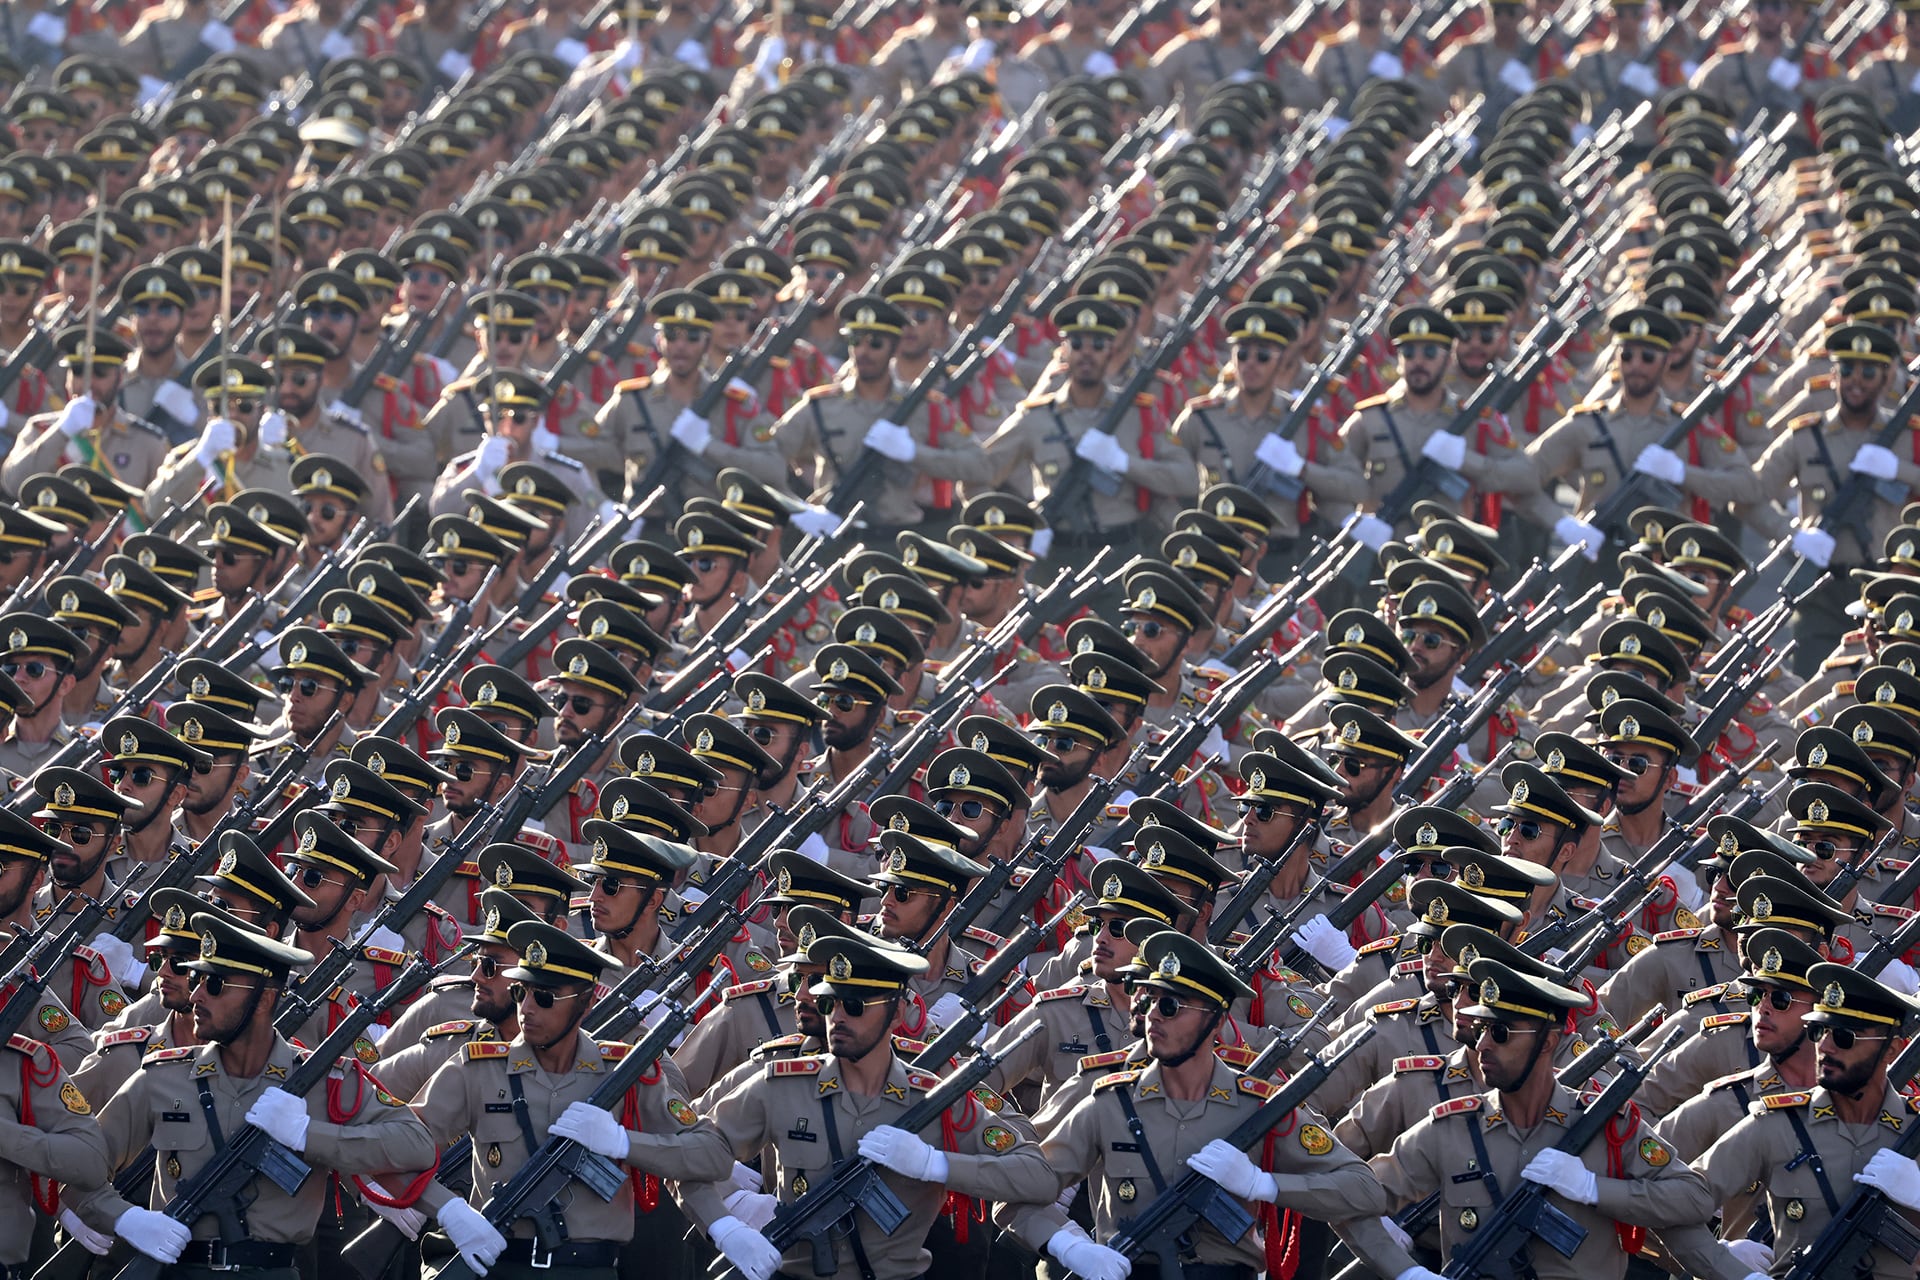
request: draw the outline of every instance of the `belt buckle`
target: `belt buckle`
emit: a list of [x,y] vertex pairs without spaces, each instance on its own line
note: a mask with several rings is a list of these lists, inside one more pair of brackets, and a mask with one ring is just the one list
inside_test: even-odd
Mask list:
[[528,1265],[535,1269],[551,1269],[554,1264],[554,1253],[550,1250],[543,1254],[540,1241],[536,1238],[532,1243],[529,1253]]
[[208,1269],[218,1271],[233,1271],[239,1269],[239,1265],[228,1261],[227,1245],[224,1239],[217,1238],[210,1242]]

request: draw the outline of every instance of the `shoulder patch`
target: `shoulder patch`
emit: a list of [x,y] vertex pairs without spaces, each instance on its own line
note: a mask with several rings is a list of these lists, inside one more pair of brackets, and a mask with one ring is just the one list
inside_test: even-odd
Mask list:
[[1406,999],[1384,1002],[1373,1006],[1370,1011],[1371,1016],[1379,1016],[1404,1012],[1415,1008],[1419,1002],[1417,998]]
[[1276,1086],[1265,1080],[1251,1076],[1240,1076],[1236,1081],[1236,1086],[1239,1092],[1263,1100],[1269,1097],[1275,1090]]
[[600,1047],[603,1060],[616,1061],[623,1059],[630,1052],[632,1045],[622,1042],[613,1042],[611,1043],[603,1043]]
[[427,1029],[423,1034],[422,1039],[428,1039],[470,1032],[477,1024],[477,1020],[467,1019],[460,1019],[440,1023]]
[[1385,405],[1390,401],[1390,395],[1382,394],[1361,400],[1354,405],[1355,412]]
[[1683,999],[1683,1005],[1688,1006],[1704,1001],[1717,999],[1721,997],[1729,984],[1722,983],[1694,991],[1688,993]]
[[509,1051],[509,1046],[506,1042],[493,1041],[472,1043],[466,1046],[467,1060],[479,1060],[489,1058],[505,1058]]
[[103,1049],[125,1044],[145,1044],[153,1037],[154,1028],[143,1026],[126,1028],[105,1033],[98,1037],[98,1044]]
[[1087,989],[1084,985],[1077,984],[1053,989],[1040,993],[1035,998],[1036,1003],[1083,996]]
[[1726,1013],[1707,1017],[1702,1020],[1701,1027],[1703,1032],[1721,1029],[1728,1026],[1745,1024],[1748,1016],[1746,1013]]
[[[183,1062],[191,1059],[198,1053],[200,1046],[187,1046],[158,1051],[148,1054],[143,1060],[142,1066],[171,1062]],[[501,1045],[503,1052],[505,1046]]]
[[720,993],[723,1001],[745,996],[757,994],[772,989],[775,979],[765,979],[758,981],[734,985],[726,988]]
[[1393,1062],[1392,1069],[1395,1074],[1423,1071],[1435,1071],[1446,1067],[1445,1057],[1426,1055],[1396,1058]]
[[1751,1069],[1747,1069],[1728,1074],[1708,1082],[1703,1087],[1703,1092],[1714,1092],[1749,1080],[1751,1073]]
[[1111,1073],[1103,1077],[1095,1083],[1094,1088],[1098,1090],[1125,1084],[1130,1084],[1143,1073],[1139,1070],[1126,1070]]
[[1606,405],[1601,401],[1585,401],[1573,405],[1567,412],[1571,414],[1590,413],[1598,413],[1604,411]]
[[1128,1060],[1129,1050],[1122,1049],[1082,1056],[1078,1061],[1078,1070],[1083,1073],[1090,1071],[1123,1064]]
[[362,953],[368,959],[377,963],[393,965],[404,965],[407,957],[405,952],[370,945],[362,947]]
[[1756,1114],[1774,1110],[1781,1110],[1801,1107],[1811,1102],[1811,1091],[1796,1091],[1769,1095],[1757,1100],[1752,1106]]
[[823,1068],[826,1060],[822,1057],[805,1057],[776,1061],[770,1064],[770,1075],[774,1077],[802,1075],[807,1076],[817,1075]]
[[1655,935],[1653,939],[1655,943],[1664,943],[1689,940],[1696,938],[1704,932],[1703,928],[1679,929],[1662,932]]
[[1797,416],[1790,421],[1789,430],[1802,430],[1815,426],[1821,422],[1824,417],[1821,413],[1816,412]]
[[8,1047],[30,1057],[38,1057],[50,1053],[49,1047],[43,1042],[22,1034],[15,1033],[10,1036]]
[[1356,955],[1365,955],[1376,954],[1382,951],[1397,949],[1400,944],[1400,938],[1396,935],[1367,943],[1356,951]]
[[1216,1047],[1215,1056],[1218,1060],[1241,1070],[1251,1066],[1258,1056],[1256,1051],[1244,1045],[1236,1046],[1221,1045]]
[[930,1091],[939,1085],[940,1081],[938,1076],[929,1073],[908,1069],[907,1074],[909,1084],[914,1088],[923,1091]]
[[1451,1099],[1436,1105],[1430,1112],[1431,1117],[1437,1120],[1454,1115],[1471,1113],[1480,1109],[1483,1101],[1478,1095]]

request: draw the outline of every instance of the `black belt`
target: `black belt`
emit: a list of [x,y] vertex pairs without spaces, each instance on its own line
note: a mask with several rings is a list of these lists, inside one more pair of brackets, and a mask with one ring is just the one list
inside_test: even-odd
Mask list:
[[[1183,1263],[1180,1269],[1179,1280],[1254,1280],[1255,1272],[1254,1268],[1242,1265]],[[1162,1273],[1158,1266],[1136,1266],[1131,1274],[1139,1280],[1160,1280]]]
[[294,1266],[296,1245],[289,1243],[267,1243],[255,1241],[240,1241],[229,1243],[217,1239],[191,1241],[183,1250],[178,1261],[180,1265],[222,1270],[245,1268],[279,1268]]
[[539,1268],[555,1267],[606,1268],[618,1265],[622,1245],[612,1241],[573,1242],[549,1252],[539,1250],[537,1239],[519,1237],[510,1239],[501,1257],[504,1261],[527,1264]]

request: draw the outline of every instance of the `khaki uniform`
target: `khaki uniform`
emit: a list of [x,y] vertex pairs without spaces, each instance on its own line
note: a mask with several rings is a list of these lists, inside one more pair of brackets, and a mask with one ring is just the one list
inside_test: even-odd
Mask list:
[[418,1097],[434,1074],[447,1063],[463,1057],[469,1044],[499,1042],[498,1031],[491,1023],[470,1017],[443,1021],[427,1029],[416,1042],[380,1058],[378,1074],[382,1084],[397,1096],[410,1100]]
[[341,459],[366,481],[370,491],[363,514],[378,524],[390,521],[394,513],[391,488],[387,481],[386,464],[377,439],[366,425],[331,415],[323,409],[308,427],[290,421],[286,449],[296,459],[310,453],[324,454]]
[[[1099,474],[1085,489],[1077,510],[1061,512],[1053,524],[1057,534],[1088,540],[1109,532],[1134,529],[1155,499],[1168,499],[1188,506],[1199,496],[1199,471],[1192,456],[1177,442],[1157,414],[1152,395],[1144,393],[1139,403],[1123,414],[1113,435],[1129,458],[1127,472],[1111,493]],[[985,444],[993,487],[1042,501],[1076,465],[1089,466],[1074,456],[1074,447],[1088,430],[1096,429],[1110,408],[1111,392],[1094,408],[1079,409],[1070,404],[1067,388],[1025,400]]]
[[[1860,446],[1871,442],[1888,418],[1883,406],[1871,431],[1842,427],[1836,410],[1820,416],[1806,415],[1793,420],[1788,431],[1776,438],[1757,463],[1761,492],[1771,500],[1787,501],[1790,490],[1798,495],[1806,521],[1816,517],[1847,483],[1851,474],[1847,467]],[[1869,546],[1860,547],[1850,532],[1840,532],[1832,563],[1836,568],[1878,560],[1885,537],[1898,522],[1902,502],[1890,502],[1869,489]],[[1916,437],[1904,431],[1891,447],[1898,464],[1895,487],[1904,487],[1909,497],[1920,484],[1920,466],[1914,462]],[[1789,520],[1768,502],[1757,503],[1744,515],[1761,537],[1775,541],[1789,534]]]
[[[1524,456],[1534,464],[1542,484],[1549,489],[1555,480],[1564,480],[1577,492],[1575,511],[1589,514],[1633,472],[1634,463],[1644,447],[1657,444],[1679,418],[1670,402],[1660,398],[1651,414],[1623,413],[1618,395],[1605,402],[1583,402],[1526,445]],[[1729,503],[1759,502],[1762,491],[1752,463],[1736,441],[1711,419],[1696,426],[1675,451],[1688,465],[1680,490],[1718,510]],[[1521,513],[1546,529],[1564,513],[1548,492],[1538,492],[1525,502]]]
[[0,1265],[17,1268],[27,1261],[35,1226],[35,1199],[44,1181],[65,1183],[70,1188],[88,1188],[104,1182],[112,1173],[106,1139],[85,1096],[75,1086],[46,1044],[15,1033],[7,1043],[8,1058],[0,1072],[0,1110],[9,1122],[6,1168],[7,1193],[0,1197]]
[[[1264,413],[1255,416],[1246,413],[1237,387],[1189,400],[1172,427],[1172,436],[1199,463],[1203,487],[1221,483],[1244,483],[1247,476],[1259,467],[1254,453],[1265,436],[1277,430],[1287,413],[1286,401],[1277,394]],[[1277,519],[1272,533],[1276,537],[1297,537],[1300,532],[1298,505],[1276,501],[1271,506]]]
[[[464,493],[468,489],[487,489],[478,470],[479,450],[474,448],[451,459],[432,484],[428,498],[428,510],[433,514],[464,514],[467,503]],[[604,499],[588,469],[576,459],[560,454],[536,450],[531,461],[552,473],[570,486],[574,500],[592,510],[597,508]]]
[[869,89],[891,100],[901,96],[903,88],[912,87],[918,93],[935,82],[935,74],[946,60],[964,51],[969,39],[963,28],[950,37],[943,36],[926,18],[896,32],[874,56],[869,68]]
[[57,414],[41,414],[27,420],[20,428],[10,451],[0,469],[0,485],[10,492],[19,492],[23,482],[32,474],[55,472],[68,461],[93,466],[126,483],[142,489],[152,482],[172,445],[159,429],[117,413],[110,416],[103,410],[97,411],[95,425],[71,439],[55,428]]
[[1344,1114],[1371,1084],[1388,1076],[1396,1059],[1411,1056],[1443,1056],[1457,1047],[1450,1009],[1429,992],[1414,998],[1404,998],[1371,1005],[1365,1018],[1358,1021],[1330,1045],[1330,1053],[1338,1055],[1370,1026],[1376,1033],[1342,1063],[1314,1093],[1315,1107],[1334,1117]]
[[[1758,1098],[1787,1091],[1775,1064],[1769,1060],[1710,1082],[1702,1091],[1689,1098],[1657,1122],[1656,1129],[1684,1161],[1693,1162],[1748,1114],[1749,1106]],[[1745,1237],[1758,1205],[1757,1188],[1740,1190],[1721,1208],[1722,1236],[1730,1240]]]
[[136,1074],[144,1058],[149,1054],[182,1046],[173,1042],[171,1014],[158,1023],[128,1026],[102,1031],[93,1040],[93,1049],[72,1072],[72,1079],[84,1096],[96,1105],[102,1105]]
[[[1458,413],[1459,400],[1448,390],[1439,408],[1430,412],[1417,411],[1406,405],[1404,387],[1397,385],[1385,395],[1361,401],[1341,428],[1325,463],[1308,462],[1302,477],[1330,519],[1341,520],[1356,507],[1376,508],[1400,482],[1409,467],[1419,468],[1422,447],[1430,435],[1445,428]],[[1478,493],[1536,494],[1539,484],[1532,466],[1503,425],[1484,418],[1479,426],[1469,431],[1461,472]],[[1470,493],[1465,508],[1472,515],[1477,501]]]
[[[838,1161],[855,1156],[861,1135],[895,1121],[938,1083],[938,1077],[911,1069],[895,1055],[879,1096],[854,1094],[845,1087],[839,1059],[824,1055],[768,1062],[760,1073],[744,1073],[732,1089],[711,1102],[709,1116],[739,1159],[768,1154],[762,1165],[767,1191],[790,1203],[824,1180]],[[848,1235],[836,1233],[832,1242],[841,1274],[871,1273],[878,1280],[908,1280],[926,1273],[932,1258],[923,1243],[949,1192],[990,1202],[1047,1203],[1060,1191],[1023,1117],[971,1095],[922,1132],[923,1139],[947,1149],[948,1176],[944,1187],[886,1172],[881,1177],[907,1208],[910,1215],[892,1235],[883,1235],[865,1214],[853,1215],[866,1265],[857,1264]],[[682,1202],[689,1215],[706,1227],[728,1213],[723,1200],[730,1188],[723,1184],[682,1186]],[[794,1277],[814,1276],[811,1248],[804,1240],[785,1253],[781,1273]]]
[[1729,982],[1741,972],[1733,938],[1712,924],[1704,928],[1674,930],[1654,935],[1652,947],[1645,948],[1612,973],[1598,991],[1603,1002],[1623,1024],[1631,1025],[1656,1004],[1665,1004],[1672,1013],[1689,994]]
[[1371,1084],[1333,1127],[1334,1136],[1363,1159],[1386,1152],[1398,1136],[1412,1128],[1435,1107],[1456,1097],[1468,1096],[1484,1091],[1484,1085],[1477,1077],[1477,1070],[1468,1064],[1468,1048],[1462,1045],[1443,1055],[1410,1055],[1393,1060],[1391,1073]]
[[[1644,1112],[1662,1116],[1697,1094],[1712,1081],[1734,1072],[1746,1071],[1760,1064],[1762,1056],[1751,1042],[1749,1016],[1743,1011],[1711,1014],[1702,1017],[1698,1032],[1656,1063],[1634,1099]],[[1708,1002],[1698,1001],[1694,1009]]]
[[[991,478],[989,460],[950,400],[935,393],[903,424],[913,435],[917,450],[911,463],[882,460],[871,492],[861,495],[869,502],[865,517],[871,525],[899,527],[920,524],[936,513],[959,508],[953,485],[985,487]],[[805,489],[823,495],[861,457],[864,436],[872,424],[893,413],[907,385],[896,379],[889,399],[879,403],[854,396],[845,380],[814,387],[776,425],[773,437],[786,463],[800,471]]]
[[[1130,1042],[1126,1009],[1113,1007],[1106,983],[1089,975],[1087,982],[1040,993],[1020,1015],[994,1033],[984,1046],[985,1053],[1011,1053],[983,1082],[1002,1094],[1027,1081],[1049,1088],[1074,1076],[1080,1059],[1090,1054],[1105,1054]],[[1009,1051],[1006,1047],[1037,1018],[1044,1030]]]
[[[227,1075],[217,1045],[162,1050],[143,1058],[138,1072],[99,1109],[99,1121],[107,1140],[111,1167],[119,1170],[150,1144],[157,1155],[152,1195],[144,1207],[161,1208],[246,1124],[245,1113],[268,1087],[282,1084],[308,1055],[278,1036],[261,1075],[245,1079]],[[434,1167],[434,1145],[420,1121],[355,1064],[335,1065],[328,1081],[305,1096],[309,1120],[304,1162],[343,1174],[418,1171]],[[293,1197],[265,1178],[256,1178],[243,1214],[249,1238],[262,1243],[304,1243],[311,1239],[330,1190],[330,1179],[309,1176]],[[106,1232],[130,1204],[108,1183],[71,1205],[89,1225]],[[192,1224],[196,1240],[217,1238],[216,1222],[209,1214]],[[209,1128],[206,1106],[218,1120],[219,1137]]]
[[[124,411],[164,429],[167,425],[154,412],[155,400],[163,384],[174,381],[177,374],[186,367],[191,355],[176,348],[171,369],[164,373],[143,373],[141,369],[142,352],[136,350],[125,366],[119,401]],[[173,438],[179,439],[182,433],[196,434],[207,412],[198,394],[182,385],[195,405],[195,416],[190,420],[182,421],[174,420]]]
[[[225,501],[244,489],[266,489],[291,497],[290,468],[295,458],[284,446],[271,446],[258,444],[251,457],[241,459],[235,451],[223,455],[218,487],[209,494],[209,501]],[[183,505],[192,499],[209,477],[197,459],[198,441],[190,441],[169,451],[145,492],[144,508],[154,516],[174,505]]]
[[[598,443],[615,442],[624,468],[624,487],[631,502],[648,496],[633,491],[664,451],[674,448],[681,462],[667,483],[669,508],[675,510],[692,496],[719,497],[715,479],[719,468],[736,467],[778,490],[787,488],[788,470],[774,439],[774,423],[748,394],[730,389],[710,418],[711,439],[699,458],[676,446],[669,431],[676,416],[690,405],[670,396],[664,378],[640,377],[617,383],[616,394],[601,406],[591,425],[598,429]],[[701,377],[702,390],[710,380]]]
[[[1260,38],[1249,31],[1230,44],[1219,36],[1216,23],[1209,23],[1174,37],[1155,54],[1144,78],[1157,101],[1170,101],[1178,95],[1193,113],[1209,88],[1240,75],[1268,76],[1268,58],[1262,55]],[[1283,57],[1273,58],[1274,79],[1278,80],[1283,101],[1303,105],[1321,101],[1314,84],[1297,65]]]
[[749,1060],[758,1046],[795,1033],[794,997],[780,978],[768,978],[727,987],[719,993],[719,1004],[697,1022],[673,1055],[692,1096],[702,1098],[719,1080]]
[[199,34],[207,19],[173,16],[176,6],[165,4],[145,10],[121,39],[120,56],[126,60],[122,65],[137,75],[159,79],[165,79],[199,44]]
[[1734,123],[1744,125],[1759,109],[1766,109],[1773,124],[1788,115],[1798,120],[1792,135],[1804,141],[1806,136],[1802,109],[1817,104],[1829,81],[1842,73],[1825,50],[1813,45],[1804,51],[1797,65],[1803,79],[1794,89],[1787,89],[1769,78],[1769,69],[1775,58],[1744,47],[1722,51],[1707,59],[1691,79],[1693,87],[1711,92],[1733,109]]
[[[1338,32],[1322,35],[1306,58],[1302,72],[1312,79],[1316,91],[1302,102],[1323,102],[1330,97],[1336,100],[1338,114],[1350,117],[1356,96],[1365,84],[1377,77],[1370,67],[1371,61],[1381,50],[1382,37],[1374,37],[1375,47],[1369,48],[1359,37],[1357,27],[1350,25]],[[1406,61],[1404,82],[1414,89],[1423,108],[1437,114],[1444,106],[1445,95],[1438,84],[1436,70],[1431,61],[1422,56]]]

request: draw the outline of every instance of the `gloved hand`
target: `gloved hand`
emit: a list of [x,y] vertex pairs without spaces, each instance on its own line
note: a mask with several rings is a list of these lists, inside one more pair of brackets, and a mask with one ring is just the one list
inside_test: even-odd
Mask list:
[[1375,53],[1370,59],[1367,65],[1368,72],[1379,79],[1398,80],[1405,77],[1404,65],[1398,56],[1383,49]]
[[[426,1213],[415,1208],[385,1205],[370,1196],[362,1196],[363,1203],[376,1215],[395,1225],[408,1239],[417,1240],[428,1219]],[[362,1178],[365,1188],[381,1196],[391,1197],[392,1193],[378,1182],[370,1178]]]
[[1117,63],[1110,54],[1103,50],[1092,50],[1083,61],[1083,73],[1097,78],[1116,75],[1119,70]]
[[615,56],[613,65],[616,72],[632,72],[639,66],[641,57],[640,46],[636,41],[623,39],[616,44],[614,50]]
[[1835,538],[1823,530],[1815,528],[1796,530],[1791,539],[1791,548],[1794,554],[1823,569],[1828,567],[1837,545]]
[[1769,81],[1783,89],[1790,92],[1798,89],[1803,79],[1803,74],[1799,64],[1777,56],[1768,66],[1766,74]]
[[804,534],[813,537],[827,537],[840,525],[840,519],[824,507],[810,505],[806,510],[795,513],[790,519],[790,523]]
[[673,55],[676,61],[703,71],[711,71],[711,62],[705,47],[699,42],[689,38],[682,41],[676,48]]
[[618,1119],[611,1112],[584,1101],[575,1101],[555,1120],[550,1129],[552,1135],[570,1139],[611,1160],[624,1161],[630,1153],[630,1138]]
[[347,404],[344,400],[337,398],[327,405],[325,412],[328,416],[356,426],[365,426],[364,418],[359,409]]
[[65,405],[56,419],[55,426],[60,433],[69,438],[77,437],[93,426],[96,408],[90,395],[82,395],[70,401]]
[[[209,19],[198,32],[198,40],[216,54],[231,53],[236,47],[236,40],[231,29],[217,19]],[[350,46],[347,54],[329,56],[349,56],[351,52]]]
[[917,444],[908,428],[884,419],[879,419],[872,424],[864,435],[862,443],[891,460],[902,463],[911,463],[917,452]]
[[534,456],[539,457],[551,455],[560,452],[560,437],[554,432],[543,425],[536,426],[530,434],[530,446]]
[[1305,460],[1291,441],[1271,431],[1262,438],[1255,450],[1256,459],[1276,472],[1289,477],[1298,477],[1304,469]]
[[730,1213],[755,1230],[763,1229],[772,1219],[780,1204],[776,1196],[743,1189],[729,1193],[724,1202]]
[[0,401],[0,432],[4,432],[10,421],[10,414],[4,401]]
[[1113,435],[1097,430],[1087,430],[1076,444],[1074,451],[1077,456],[1108,472],[1124,476],[1128,469],[1129,457]]
[[1046,1252],[1081,1280],[1124,1280],[1130,1274],[1131,1260],[1117,1251],[1096,1243],[1075,1223],[1054,1233],[1047,1242]]
[[1878,480],[1895,480],[1898,474],[1898,463],[1896,455],[1890,450],[1878,444],[1868,443],[1860,446],[1849,463],[1849,470],[1867,475]]
[[262,413],[258,428],[258,439],[263,446],[277,447],[285,444],[288,438],[289,425],[285,414],[277,409],[269,409]]
[[276,1086],[269,1086],[254,1102],[245,1114],[246,1121],[265,1132],[276,1141],[294,1152],[304,1150],[310,1120],[305,1102]]
[[1649,444],[1640,451],[1633,464],[1633,471],[1676,485],[1683,484],[1687,465],[1676,453],[1657,444]]
[[1421,450],[1422,456],[1432,460],[1452,471],[1460,471],[1466,452],[1466,442],[1464,436],[1445,431],[1436,431],[1429,436]]
[[43,11],[36,14],[26,25],[26,32],[42,43],[56,49],[61,47],[67,37],[67,30],[65,22],[52,14]]
[[1572,516],[1564,516],[1555,522],[1554,533],[1568,546],[1579,546],[1584,557],[1590,561],[1597,562],[1599,554],[1605,543],[1604,533],[1591,523]]
[[1576,1157],[1554,1149],[1547,1149],[1538,1153],[1522,1170],[1522,1178],[1546,1187],[1574,1202],[1586,1205],[1595,1205],[1598,1199],[1597,1176]]
[[511,458],[511,442],[504,436],[487,436],[479,448],[475,462],[475,469],[480,476],[491,479],[497,475]]
[[1391,1240],[1400,1248],[1404,1250],[1410,1250],[1412,1245],[1412,1237],[1396,1223],[1391,1216],[1383,1215],[1379,1220],[1383,1229]]
[[1517,93],[1523,95],[1531,93],[1536,84],[1535,78],[1528,69],[1514,59],[1508,59],[1503,65],[1498,73],[1498,79]]
[[1617,79],[1643,96],[1650,98],[1657,97],[1661,91],[1659,81],[1654,72],[1641,62],[1635,61],[1629,63],[1618,75]]
[[681,409],[670,426],[670,436],[696,456],[702,456],[711,442],[712,434],[709,420],[695,414],[689,409]]
[[1908,996],[1920,995],[1920,975],[1916,975],[1915,970],[1904,962],[1896,958],[1889,961],[1876,976],[1879,982]]
[[164,101],[169,100],[175,86],[166,80],[142,74],[138,80],[137,96],[142,107],[151,107]]
[[768,1280],[778,1270],[781,1260],[780,1252],[759,1231],[734,1216],[725,1216],[715,1221],[709,1230],[711,1240],[720,1253],[742,1273],[746,1280]]
[[1292,939],[1331,972],[1338,973],[1353,961],[1357,953],[1344,934],[1330,923],[1324,914],[1319,914],[1307,921],[1293,933]]
[[965,1015],[965,1006],[957,994],[950,992],[939,997],[929,1011],[927,1020],[943,1029],[954,1024]]
[[129,944],[109,933],[104,932],[91,940],[88,945],[105,959],[109,970],[126,990],[138,989],[147,967],[137,957]]
[[1045,559],[1050,551],[1053,539],[1053,530],[1049,528],[1043,528],[1035,531],[1029,542],[1029,549],[1037,559]]
[[437,68],[450,79],[456,81],[474,68],[470,58],[459,50],[450,48],[440,56],[436,64]]
[[391,951],[404,951],[408,949],[406,939],[395,931],[383,924],[369,930],[357,940],[359,945],[376,947]]
[[883,1124],[863,1135],[858,1142],[858,1151],[861,1156],[910,1179],[943,1185],[949,1172],[946,1154],[908,1131]]
[[991,63],[997,51],[994,41],[983,37],[972,40],[965,48],[960,60],[962,67],[966,70],[982,74]]
[[1707,895],[1701,890],[1698,878],[1694,871],[1677,860],[1666,867],[1664,873],[1672,879],[1681,903],[1691,911],[1697,912],[1705,903]]
[[191,1232],[187,1226],[159,1212],[131,1206],[116,1219],[113,1230],[119,1238],[143,1254],[165,1264],[174,1264],[191,1238]]
[[97,1256],[106,1256],[112,1248],[113,1239],[94,1230],[85,1223],[69,1208],[62,1206],[58,1216],[58,1221],[69,1237],[79,1243],[89,1252]]
[[1416,1265],[1407,1269],[1394,1278],[1396,1280],[1446,1280],[1440,1274],[1425,1267]]
[[757,1192],[763,1189],[764,1179],[760,1172],[735,1160],[729,1175],[729,1185],[736,1191],[744,1190]]
[[199,418],[199,407],[189,389],[177,382],[169,380],[164,382],[157,388],[153,402],[183,427],[188,427]]
[[1391,525],[1375,516],[1368,514],[1358,516],[1352,527],[1354,537],[1370,550],[1377,551],[1393,538],[1393,531]]
[[197,461],[209,474],[218,467],[220,455],[234,450],[237,445],[237,430],[235,424],[228,419],[215,417],[209,420],[203,429],[195,455]]
[[280,665],[277,643],[273,633],[263,629],[256,632],[253,638],[255,643],[260,647],[260,655],[256,662],[262,670],[270,670]]
[[505,1249],[507,1240],[481,1213],[465,1200],[455,1199],[449,1201],[437,1212],[436,1219],[464,1261],[479,1275],[484,1275]]
[[1773,1262],[1774,1252],[1772,1248],[1760,1241],[1742,1238],[1722,1242],[1740,1263],[1761,1274],[1769,1272]]
[[797,852],[818,863],[825,864],[831,851],[817,832],[809,835],[798,847]]
[[555,56],[566,62],[571,67],[577,67],[589,54],[588,46],[576,39],[569,37],[556,42],[553,52]]
[[[786,44],[782,37],[774,35],[762,41],[753,66],[754,74],[771,88],[777,87],[777,71],[786,54]],[[750,1280],[764,1280],[759,1277],[750,1277]]]
[[1222,1139],[1213,1139],[1185,1161],[1190,1168],[1215,1182],[1231,1194],[1241,1199],[1272,1202],[1278,1194],[1278,1187],[1273,1175],[1262,1170],[1240,1149]]

